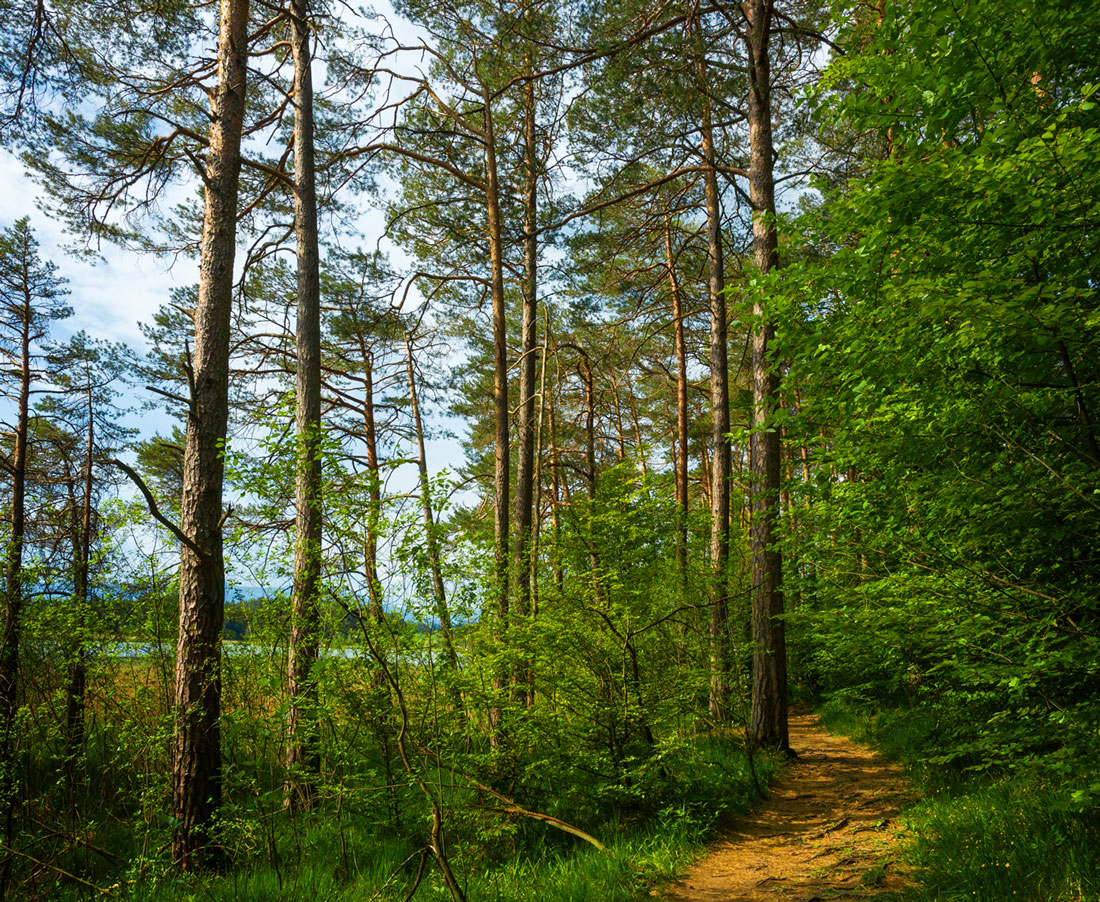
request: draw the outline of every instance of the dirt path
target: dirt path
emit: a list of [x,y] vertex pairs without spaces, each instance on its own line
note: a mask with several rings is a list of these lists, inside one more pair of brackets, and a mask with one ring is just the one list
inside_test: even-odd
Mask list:
[[894,860],[899,828],[896,818],[909,790],[898,768],[862,746],[824,731],[813,714],[790,718],[790,742],[798,757],[758,809],[735,827],[663,897],[669,902],[813,902],[817,900],[887,900],[905,883]]

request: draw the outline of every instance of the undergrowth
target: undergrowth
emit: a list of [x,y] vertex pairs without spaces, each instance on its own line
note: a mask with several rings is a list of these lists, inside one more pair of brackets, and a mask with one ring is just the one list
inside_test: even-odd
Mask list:
[[[605,851],[534,821],[487,819],[457,797],[448,818],[448,854],[469,902],[628,902],[646,897],[652,889],[678,876],[730,816],[747,810],[754,800],[753,783],[743,751],[734,739],[710,737],[693,740],[690,755],[678,759],[683,768],[667,773],[666,794],[649,807],[607,812],[599,822],[583,826],[607,845]],[[368,816],[323,808],[307,815],[274,821],[278,826],[266,834],[256,825],[263,813],[238,804],[231,829],[237,837],[253,835],[251,854],[237,854],[232,868],[221,874],[179,874],[153,838],[137,844],[134,832],[104,824],[95,834],[95,844],[126,862],[118,863],[80,848],[56,858],[59,866],[107,891],[105,895],[53,872],[34,882],[29,898],[59,901],[110,898],[154,902],[271,902],[306,899],[336,902],[394,902],[406,899],[412,891],[420,862],[423,824],[410,817],[400,834]],[[443,901],[451,896],[428,858],[414,899]],[[778,767],[773,759],[757,755],[756,771],[765,785]]]
[[905,852],[915,883],[904,896],[910,902],[1003,902],[1014,899],[1032,902],[1089,902],[1100,899],[1100,811],[1074,803],[1073,786],[1017,770],[1010,775],[962,770],[935,762],[936,725],[925,710],[896,710],[872,714],[834,699],[821,709],[822,720],[829,729],[872,744],[884,754],[905,764],[925,797],[904,814],[910,838]]

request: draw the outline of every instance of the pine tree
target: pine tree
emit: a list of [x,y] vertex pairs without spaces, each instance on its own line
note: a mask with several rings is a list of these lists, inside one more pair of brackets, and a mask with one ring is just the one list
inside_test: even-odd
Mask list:
[[[18,738],[15,732],[17,720],[20,628],[20,617],[24,599],[23,562],[26,525],[25,506],[31,396],[42,379],[42,343],[54,321],[70,316],[73,311],[63,300],[68,291],[54,264],[42,259],[27,217],[0,233],[0,351],[4,364],[3,393],[14,403],[16,421],[12,426],[12,449],[3,466],[11,478],[11,515],[4,566],[2,608],[0,612],[0,816],[4,817],[6,843],[10,849],[19,774],[16,757]],[[6,855],[0,877],[0,897],[4,896],[10,872],[11,858]]]

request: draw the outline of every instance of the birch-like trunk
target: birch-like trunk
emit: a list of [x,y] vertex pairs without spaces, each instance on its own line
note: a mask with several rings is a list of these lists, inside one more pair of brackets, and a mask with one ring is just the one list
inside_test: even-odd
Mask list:
[[536,142],[536,99],[535,86],[533,78],[523,88],[524,116],[524,240],[521,323],[521,357],[519,371],[519,402],[517,410],[517,467],[514,518],[514,562],[515,582],[513,610],[517,617],[529,615],[530,605],[532,560],[531,556],[534,484],[534,447],[537,439],[535,427],[537,320],[537,206],[538,160]]
[[434,514],[431,497],[424,431],[416,385],[414,362],[411,342],[406,335],[406,361],[411,410],[418,451],[417,461],[421,492],[421,505],[425,527],[426,543],[436,615],[444,643],[444,652],[447,665],[453,670],[457,669],[458,661],[453,639],[453,633],[442,570],[442,560],[435,528]]
[[712,715],[718,722],[727,722],[730,715],[729,692],[728,579],[730,544],[730,482],[731,468],[728,359],[727,342],[727,317],[720,201],[715,164],[714,135],[705,56],[700,46],[696,62],[696,78],[702,101],[700,132],[704,165],[704,186],[707,221],[708,294],[710,307],[710,379],[714,454],[711,472],[711,522],[709,598],[710,680],[709,708]]
[[666,261],[671,289],[676,363],[677,437],[678,452],[675,462],[675,492],[678,521],[677,530],[676,559],[682,597],[686,601],[688,582],[687,555],[689,502],[688,493],[689,458],[688,453],[688,394],[687,367],[682,290],[675,270],[670,219],[666,216],[665,223],[665,239]]

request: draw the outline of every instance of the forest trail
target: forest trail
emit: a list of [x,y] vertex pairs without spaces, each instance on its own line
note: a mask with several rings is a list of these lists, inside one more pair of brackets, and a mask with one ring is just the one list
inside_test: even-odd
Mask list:
[[862,745],[824,732],[815,714],[790,718],[790,742],[799,756],[771,789],[769,797],[752,813],[736,823],[723,839],[662,897],[669,902],[815,902],[819,900],[885,900],[892,897],[906,882],[895,861],[900,829],[896,816],[911,790],[898,768]]

